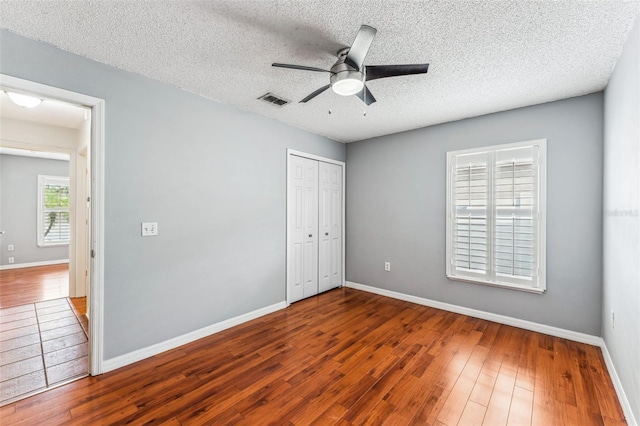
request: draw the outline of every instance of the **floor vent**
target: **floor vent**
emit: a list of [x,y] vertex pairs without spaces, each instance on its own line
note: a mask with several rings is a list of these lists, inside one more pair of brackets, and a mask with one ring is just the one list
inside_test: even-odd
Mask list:
[[289,103],[290,103],[290,101],[277,96],[271,93],[266,93],[266,94],[258,98],[259,99],[272,104],[280,107],[284,106]]

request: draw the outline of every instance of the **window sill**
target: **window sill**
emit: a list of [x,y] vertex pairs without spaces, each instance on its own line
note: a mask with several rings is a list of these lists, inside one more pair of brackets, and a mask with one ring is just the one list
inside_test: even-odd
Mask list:
[[37,243],[38,247],[46,248],[47,247],[67,246],[69,246],[69,242],[63,242],[59,243]]
[[538,294],[541,294],[545,292],[545,289],[537,288],[521,285],[509,283],[495,282],[464,277],[449,275],[447,273],[447,278],[451,280],[484,285],[503,288],[521,291]]

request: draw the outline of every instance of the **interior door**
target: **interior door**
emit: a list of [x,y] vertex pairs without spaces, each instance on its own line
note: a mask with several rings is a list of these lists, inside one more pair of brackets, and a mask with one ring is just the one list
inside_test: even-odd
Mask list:
[[295,156],[291,156],[289,163],[288,205],[289,229],[289,256],[287,270],[290,303],[301,299],[318,293],[318,185],[318,162],[313,160]]
[[303,283],[304,287],[303,294],[304,298],[318,294],[318,161],[308,159],[304,159],[304,181],[303,204],[303,237],[305,246],[303,252]]
[[319,162],[319,260],[318,264],[319,286],[319,291],[322,292],[331,288],[331,234],[331,168],[329,163]]
[[342,285],[342,166],[334,164],[319,162],[320,183],[319,206],[319,232],[320,236],[319,251],[319,291],[322,292]]
[[330,195],[331,199],[330,214],[330,228],[329,235],[331,239],[330,260],[330,288],[335,288],[341,286],[343,281],[342,270],[342,251],[343,243],[342,239],[343,205],[343,173],[342,166],[333,164],[328,164],[330,171]]

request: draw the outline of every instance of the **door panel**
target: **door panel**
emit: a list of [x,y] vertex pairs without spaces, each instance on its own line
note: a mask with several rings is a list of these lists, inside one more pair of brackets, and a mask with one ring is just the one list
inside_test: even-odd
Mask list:
[[319,291],[322,292],[332,288],[331,283],[331,270],[330,266],[331,246],[331,238],[330,234],[331,228],[331,170],[328,163],[320,162],[319,167],[320,182],[319,183],[320,190],[319,211],[319,232],[320,244],[318,268],[319,276]]
[[290,247],[289,248],[290,257],[287,263],[287,278],[289,295],[290,301],[296,301],[303,298],[303,254],[303,189],[304,185],[303,176],[303,163],[301,158],[297,157],[292,157],[289,164],[288,204],[289,228],[288,230]]
[[305,207],[303,225],[305,231],[303,235],[305,243],[303,254],[305,260],[303,268],[304,286],[303,293],[303,297],[307,297],[312,296],[318,293],[318,162],[310,159],[302,159],[304,162],[304,199],[303,203]]
[[332,258],[331,267],[331,288],[339,287],[343,284],[342,267],[342,251],[343,243],[342,239],[343,201],[343,173],[342,166],[331,164],[331,227],[330,234],[332,242],[332,247],[331,254]]
[[319,270],[320,274],[319,291],[325,291],[342,285],[342,170],[342,166],[328,163],[320,162],[320,174],[321,178],[320,187],[321,194],[320,201],[320,234],[322,248],[319,254]]
[[318,222],[318,166],[317,161],[291,156],[289,164],[288,213],[290,218],[288,231],[289,235],[289,249],[290,257],[287,264],[287,280],[289,288],[289,301],[293,302],[318,293],[317,262],[318,254],[317,236]]

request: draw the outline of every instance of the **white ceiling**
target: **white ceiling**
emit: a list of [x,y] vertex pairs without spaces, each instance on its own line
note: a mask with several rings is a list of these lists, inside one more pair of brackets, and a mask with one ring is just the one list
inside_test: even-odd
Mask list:
[[0,90],[0,117],[5,118],[14,119],[43,124],[74,129],[79,129],[82,124],[89,116],[90,110],[86,108],[77,106],[62,102],[46,99],[36,107],[32,108],[25,108],[17,105],[11,101],[6,92]]
[[[640,0],[590,1],[390,1],[302,0],[113,2],[109,1],[54,2],[0,1],[0,26],[94,60],[165,82],[223,103],[254,112],[339,141],[350,142],[454,120],[596,92],[604,88],[640,8]],[[367,84],[378,101],[367,109],[356,96],[343,97],[327,91],[305,105],[296,102],[329,81],[328,74],[273,68],[271,62],[298,64],[328,69],[335,61],[335,51],[351,44],[361,23],[376,27],[378,32],[364,64],[373,65],[430,62],[429,74],[374,80]],[[255,99],[268,91],[295,102],[280,108]]]

